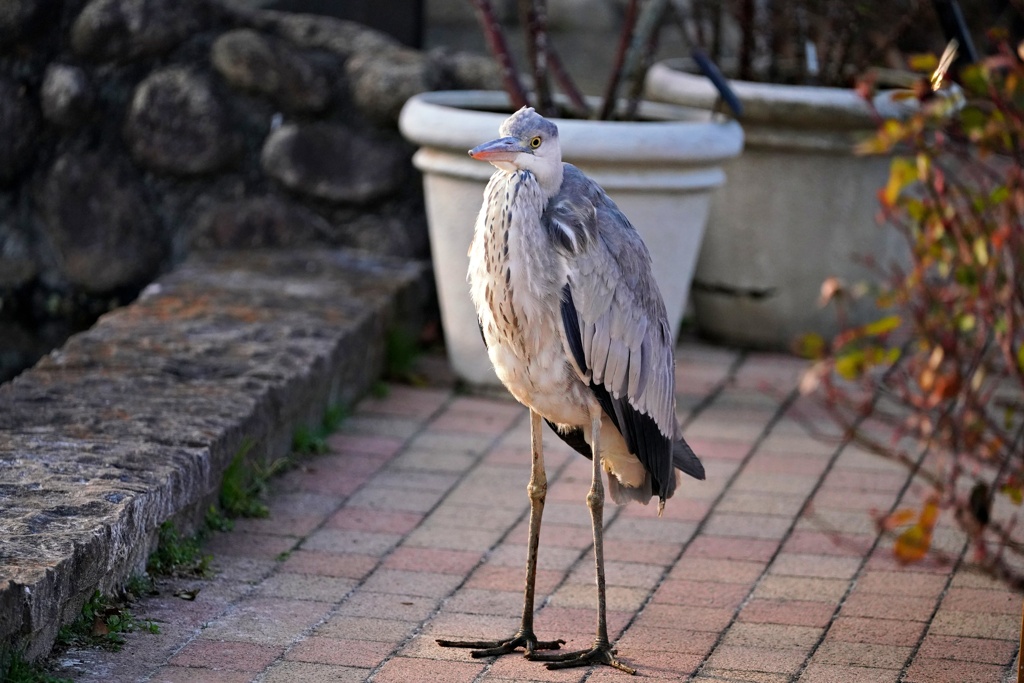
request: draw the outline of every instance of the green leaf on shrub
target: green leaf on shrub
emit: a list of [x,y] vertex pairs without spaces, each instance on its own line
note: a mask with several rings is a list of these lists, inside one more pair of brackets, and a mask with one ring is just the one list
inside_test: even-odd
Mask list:
[[989,255],[987,242],[984,237],[978,236],[973,243],[973,250],[976,260],[982,266],[988,265]]
[[1018,367],[1024,373],[1024,344],[1018,347],[1016,356]]
[[835,369],[844,379],[851,380],[857,379],[863,371],[865,362],[864,352],[860,350],[849,351],[838,357],[835,362]]
[[915,162],[904,157],[895,157],[891,163],[889,179],[883,191],[882,198],[887,205],[893,205],[906,187],[918,179],[918,167]]
[[927,73],[933,72],[938,66],[938,59],[936,55],[931,53],[912,54],[908,59],[908,64],[911,70],[918,72]]
[[797,338],[795,344],[795,351],[799,356],[810,359],[817,359],[823,357],[826,350],[826,343],[824,338],[819,333],[807,333]]
[[876,336],[880,336],[888,333],[898,328],[901,323],[901,317],[897,315],[889,315],[867,324],[864,329],[865,335]]

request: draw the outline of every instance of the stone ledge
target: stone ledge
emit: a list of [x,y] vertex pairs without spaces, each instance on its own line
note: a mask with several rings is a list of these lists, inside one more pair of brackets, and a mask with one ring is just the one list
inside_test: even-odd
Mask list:
[[0,390],[0,648],[15,647],[32,659],[48,652],[61,625],[73,619],[93,590],[112,591],[132,574],[143,570],[160,524],[173,517],[186,526],[196,523],[217,494],[223,471],[247,438],[257,444],[248,457],[280,456],[288,450],[295,426],[317,422],[329,404],[353,402],[379,376],[385,362],[384,339],[389,327],[420,318],[429,275],[428,266],[341,250],[214,252],[196,255],[148,288],[136,303],[111,313]]

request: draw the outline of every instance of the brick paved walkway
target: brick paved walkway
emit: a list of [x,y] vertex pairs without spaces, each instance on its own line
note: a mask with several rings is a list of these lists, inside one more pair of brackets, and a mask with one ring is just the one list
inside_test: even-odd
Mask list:
[[[639,668],[639,676],[663,680],[840,683],[959,683],[1007,680],[1017,651],[1021,597],[953,562],[898,567],[891,558],[890,541],[877,538],[869,512],[920,500],[903,469],[853,449],[842,450],[808,437],[789,403],[803,363],[779,355],[746,355],[688,343],[678,353],[680,404],[688,439],[707,467],[707,482],[686,481],[658,520],[655,506],[609,507],[606,515],[610,626],[622,661]],[[526,538],[529,420],[525,410],[508,400],[462,395],[449,388],[392,386],[386,398],[364,400],[330,442],[332,451],[275,481],[267,520],[245,520],[207,543],[222,573],[212,581],[183,581],[202,590],[192,603],[171,596],[173,585],[136,606],[136,615],[160,621],[161,635],[133,634],[123,652],[73,651],[64,658],[82,681],[236,682],[423,682],[624,681],[627,675],[607,668],[552,672],[517,655],[483,661],[433,644],[436,637],[496,637],[509,635],[517,628]],[[563,637],[571,648],[590,646],[594,621],[589,518],[584,502],[590,464],[552,437],[545,439],[550,485],[541,538],[537,630],[541,638]],[[965,542],[948,521],[937,530],[936,543],[958,558]]]

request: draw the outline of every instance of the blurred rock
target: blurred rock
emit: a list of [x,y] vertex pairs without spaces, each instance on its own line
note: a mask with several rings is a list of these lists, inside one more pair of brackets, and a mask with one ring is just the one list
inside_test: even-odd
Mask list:
[[34,34],[48,14],[57,8],[58,4],[57,0],[3,0],[0,4],[0,53],[6,48],[26,39]]
[[0,185],[12,182],[26,166],[32,157],[36,136],[39,126],[39,115],[25,88],[15,81],[0,75]]
[[[37,271],[36,265],[30,259],[13,258],[0,255],[0,296],[6,291],[15,290],[26,285],[36,277]],[[0,312],[3,307],[0,303]]]
[[321,242],[332,233],[332,227],[327,220],[305,207],[287,202],[272,196],[267,196],[222,203],[202,214],[190,231],[190,244],[194,249],[227,248],[231,249],[248,248],[292,247]]
[[239,149],[238,140],[230,127],[225,109],[213,91],[208,80],[182,67],[170,67],[150,74],[136,87],[124,126],[124,136],[134,158],[140,163],[154,170],[186,175],[207,173],[223,166],[233,158]]
[[91,112],[95,102],[95,96],[87,72],[76,66],[55,63],[49,65],[44,74],[41,93],[41,103],[43,115],[50,122],[66,128],[73,128],[81,125]]
[[57,159],[37,194],[36,203],[42,218],[42,231],[52,248],[61,274],[68,282],[91,292],[105,292],[121,287],[144,284],[154,277],[169,251],[159,223],[144,195],[136,174],[125,164],[98,154],[65,154]]
[[503,86],[499,67],[492,57],[442,48],[436,48],[428,53],[429,58],[439,67],[444,75],[445,87],[457,89],[493,90],[500,90]]
[[392,193],[399,185],[405,175],[408,158],[402,147],[356,133],[343,126],[325,123],[302,124],[287,124],[274,131],[268,138],[261,153],[261,164],[264,171],[288,188],[304,194],[333,202],[364,204]]
[[436,62],[430,59],[422,52],[404,48],[399,48],[373,53],[359,53],[349,58],[345,65],[353,99],[365,115],[379,125],[395,127],[402,107],[408,98],[416,94],[438,88],[443,83],[443,72]]
[[255,13],[257,26],[271,31],[299,47],[321,49],[329,51],[343,57],[364,53],[375,53],[400,48],[400,43],[389,36],[354,22],[324,16],[309,14],[296,14],[266,11]]
[[329,102],[330,93],[326,78],[297,50],[291,47],[284,41],[247,29],[239,29],[221,35],[211,47],[211,60],[215,68],[229,84],[241,90],[259,93],[267,96],[282,109],[292,111],[321,111]]
[[141,56],[161,54],[171,49],[205,24],[208,12],[206,3],[196,0],[91,0],[75,20],[70,35],[72,48],[78,55],[102,61],[128,61]]

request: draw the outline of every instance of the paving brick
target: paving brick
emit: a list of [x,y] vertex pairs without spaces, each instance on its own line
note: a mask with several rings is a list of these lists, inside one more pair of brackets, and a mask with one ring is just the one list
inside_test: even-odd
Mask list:
[[963,683],[969,681],[1001,681],[1005,667],[975,662],[966,662],[944,659],[932,659],[917,657],[909,667],[903,681],[905,683]]
[[778,543],[772,540],[748,539],[711,535],[707,535],[706,530],[694,540],[686,550],[686,558],[704,558],[766,562],[771,558],[778,548]]
[[363,668],[319,664],[293,661],[281,661],[272,666],[261,679],[261,683],[295,683],[299,681],[303,683],[365,683],[370,670]]
[[[592,545],[592,532],[589,524],[585,527],[555,524],[544,522],[541,528],[541,536],[546,547],[561,547],[581,550]],[[519,543],[525,546],[528,540],[529,520],[523,520],[504,538],[503,542]]]
[[347,473],[338,469],[332,471],[310,466],[305,466],[284,473],[276,484],[281,490],[288,492],[309,492],[326,496],[333,496],[344,498],[349,496],[363,486],[369,478],[368,474]]
[[[592,580],[589,584],[569,583],[563,584],[549,599],[549,604],[556,607],[581,608],[592,607],[596,608],[597,600],[596,582]],[[645,602],[649,594],[647,590],[620,586],[606,585],[606,600],[608,609],[631,612],[637,611]]]
[[445,609],[450,611],[477,614],[489,614],[503,616],[521,613],[523,603],[522,590],[483,590],[468,588],[462,588],[445,603]]
[[930,625],[930,633],[941,635],[977,637],[995,639],[1014,640],[1019,637],[1021,624],[1021,615],[999,614],[992,614],[973,612],[966,612],[941,609],[936,614]]
[[[606,561],[618,561],[649,564],[663,567],[669,565],[683,550],[683,541],[666,543],[653,543],[645,541],[632,541],[617,538],[606,541],[604,550]],[[542,533],[542,546],[545,541]]]
[[890,595],[926,597],[938,597],[946,586],[947,580],[945,576],[910,571],[896,572],[872,571],[866,571],[858,578],[856,589],[867,593],[878,593]]
[[1011,640],[985,639],[960,636],[945,636],[929,633],[922,642],[917,656],[925,658],[948,659],[995,664],[1004,666],[1012,662],[1017,653],[1019,646],[1018,642]]
[[[421,421],[397,416],[364,414],[350,415],[340,426],[338,436],[360,436],[364,435],[379,439],[384,438],[390,438],[403,441],[409,438],[421,428]],[[337,449],[343,452],[345,449]]]
[[[385,558],[382,567],[390,569],[414,571],[422,571],[461,575],[465,575],[475,567],[483,554],[479,552],[400,546]],[[525,548],[523,554],[523,564],[525,567]]]
[[799,683],[899,683],[901,671],[897,669],[888,669],[831,665],[818,662],[811,662],[805,669],[798,679]]
[[680,626],[673,628],[661,628],[638,625],[634,624],[625,632],[616,645],[622,649],[645,650],[658,650],[703,656],[711,650],[717,638],[717,633],[710,631],[699,631],[687,629]]
[[665,581],[654,594],[653,603],[658,604],[672,604],[702,607],[734,609],[740,605],[750,592],[750,587],[745,584],[670,579]]
[[795,518],[802,508],[806,500],[804,496],[763,493],[759,491],[749,491],[729,490],[715,508],[716,512],[750,515],[771,515],[790,519]]
[[[538,557],[538,567],[542,569],[565,571],[571,568],[576,562],[580,553],[574,549],[549,546],[544,544],[542,535]],[[525,545],[502,543],[491,550],[488,556],[488,562],[497,565],[519,567],[525,567],[527,550]],[[611,559],[610,553],[607,552],[610,548],[606,546],[606,559]],[[647,562],[649,558],[645,558],[641,560]]]
[[708,668],[725,669],[741,671],[793,674],[798,670],[806,657],[805,651],[801,649],[788,649],[781,647],[760,647],[740,646],[721,644],[713,651],[706,664]]
[[313,636],[300,641],[286,653],[285,659],[312,663],[370,668],[374,668],[384,660],[394,647],[392,643],[365,640],[347,639]]
[[[518,518],[505,509],[491,507],[484,505],[449,505],[443,504],[431,512],[424,524],[443,527],[455,534],[457,530],[467,528],[474,529],[507,530],[517,522]],[[549,502],[546,507],[543,519],[546,523],[550,518],[555,519],[549,514],[549,510],[554,506]],[[590,524],[588,514],[586,524]],[[524,495],[524,512],[526,507]],[[581,506],[573,505],[575,509]]]
[[400,595],[362,591],[357,591],[346,600],[338,609],[338,614],[354,616],[371,617],[407,621],[420,621],[424,619],[437,607],[438,601],[433,598]]
[[904,646],[916,646],[924,630],[924,624],[918,621],[909,621],[894,619],[874,619],[839,615],[829,629],[827,639],[848,642],[886,644]]
[[848,580],[842,579],[772,575],[767,575],[759,583],[753,593],[754,599],[781,600],[797,600],[829,602],[838,605],[849,586]]
[[460,433],[475,434],[484,436],[497,437],[509,426],[511,420],[506,418],[482,417],[470,414],[454,414],[449,411],[438,416],[428,427],[427,432]]
[[325,519],[326,515],[309,515],[301,516],[291,515],[260,518],[242,518],[234,520],[234,531],[246,534],[262,534],[297,537],[304,537],[321,525]]
[[369,574],[380,560],[377,557],[352,553],[341,555],[321,551],[303,550],[294,550],[290,554],[281,566],[282,571],[309,574],[330,577],[348,578],[358,580]]
[[410,533],[424,518],[421,513],[392,510],[383,510],[354,506],[347,506],[338,510],[326,520],[326,528],[402,534]]
[[699,631],[720,631],[729,623],[733,616],[734,610],[730,608],[710,608],[659,604],[651,603],[638,616],[636,622],[638,626],[657,628],[669,628],[676,627]]
[[852,556],[861,557],[866,556],[870,551],[875,539],[874,535],[862,535],[831,533],[801,529],[797,529],[786,539],[783,545],[783,551],[789,553]]
[[157,670],[149,680],[155,683],[249,683],[253,678],[251,673],[204,668],[165,666]]
[[427,448],[408,448],[390,462],[389,467],[398,470],[462,473],[474,466],[479,456],[476,452],[456,451],[439,451]]
[[374,572],[363,584],[362,588],[376,592],[440,598],[449,594],[463,581],[463,577],[458,575],[442,573],[421,571],[411,571],[383,568]]
[[[535,626],[538,633],[545,633],[547,637],[563,638],[569,641],[578,635],[581,642],[574,645],[570,642],[566,649],[589,647],[593,642],[596,626],[596,607],[580,608],[566,608],[551,606],[546,606],[535,615]],[[607,626],[610,640],[615,641],[633,617],[633,613],[607,610]]]
[[[479,640],[502,639],[510,636],[517,631],[520,625],[519,612],[507,615],[490,615],[457,613],[445,610],[435,616],[423,626],[423,633],[434,638],[444,638],[458,640]],[[560,637],[542,632],[538,629],[537,636],[542,639],[553,639]]]
[[954,587],[949,590],[942,599],[941,605],[942,609],[969,612],[985,612],[1016,615],[1021,613],[1021,598],[1019,594],[1007,591],[961,588]]
[[725,633],[722,641],[723,645],[763,648],[777,647],[782,648],[799,649],[807,653],[817,643],[823,632],[822,628],[802,626],[775,624],[763,624],[744,622],[738,622],[731,625]]
[[732,490],[768,493],[776,493],[782,495],[808,495],[817,483],[818,478],[814,476],[769,473],[744,470],[731,486]]
[[785,624],[818,627],[824,627],[828,625],[836,607],[829,602],[818,602],[794,600],[773,600],[755,599],[747,602],[743,607],[738,616],[739,622]]
[[[540,662],[530,661],[521,656],[514,655],[497,658],[490,666],[486,680],[490,680],[490,676],[516,681],[524,680],[539,681],[546,683],[579,683],[585,680],[588,667],[552,671],[545,668],[544,664]],[[462,656],[467,657],[469,652],[464,652]]]
[[787,534],[792,523],[792,518],[762,514],[754,515],[743,513],[720,512],[716,511],[709,518],[704,529],[706,533],[718,536],[751,538],[773,540],[780,540]]
[[261,645],[253,643],[197,639],[190,642],[167,662],[176,667],[200,667],[217,670],[252,672],[260,672],[284,653],[284,646]]
[[203,544],[203,551],[216,556],[229,555],[266,560],[274,560],[280,555],[293,549],[299,541],[295,538],[284,536],[260,533],[220,533],[212,536]]
[[318,636],[351,640],[361,640],[378,641],[388,643],[397,643],[402,641],[417,628],[419,622],[371,617],[363,617],[340,614],[334,614],[328,620],[316,627],[314,634]]
[[655,518],[618,517],[605,530],[605,537],[608,543],[618,539],[633,541],[644,541],[654,543],[683,543],[690,539],[696,529],[697,523]]
[[[523,567],[512,567],[486,564],[479,567],[469,578],[464,585],[468,588],[488,590],[511,590],[524,585],[525,579],[525,559]],[[563,572],[543,569],[538,569],[535,579],[535,589],[538,596],[545,596],[551,593],[564,578]]]
[[278,572],[266,579],[256,587],[254,594],[271,598],[287,598],[297,600],[310,600],[322,602],[339,602],[351,590],[357,585],[357,580],[349,578],[341,578],[310,574],[286,572]]
[[331,608],[330,603],[258,597],[249,597],[240,601],[225,615],[209,624],[201,633],[202,638],[212,640],[226,640],[253,643],[271,646],[287,646],[304,631],[322,620]]
[[861,559],[852,557],[790,553],[780,553],[772,563],[768,570],[769,574],[776,575],[808,577],[815,577],[847,580],[852,578],[860,567]]
[[[641,647],[636,649],[620,648],[617,656],[623,663],[636,669],[639,677],[647,679],[675,681],[684,680],[700,666],[701,656],[675,652],[647,650]],[[588,683],[613,683],[622,681],[624,673],[606,666],[602,666],[597,668],[591,676],[586,679]]]
[[917,621],[927,621],[931,616],[935,608],[935,599],[931,597],[925,597],[894,595],[875,593],[868,593],[856,587],[843,603],[842,612],[843,616],[864,617],[875,619],[897,619]]
[[[621,586],[651,590],[660,583],[665,570],[664,566],[634,562],[612,561],[605,559],[605,574],[607,586]],[[593,584],[595,579],[595,568],[592,561],[584,561],[576,565],[569,577],[570,582]]]
[[342,555],[352,553],[380,557],[386,554],[402,539],[401,535],[393,533],[359,531],[323,528],[317,531],[304,540],[300,549],[314,551],[319,551]]
[[765,569],[765,564],[760,562],[729,560],[702,558],[685,555],[676,563],[668,577],[674,579],[709,581],[716,581],[728,583],[745,583],[753,584]]
[[402,447],[404,443],[404,439],[386,436],[359,434],[341,432],[327,436],[327,444],[331,451],[341,454],[350,453],[362,453],[387,457],[395,455]]
[[814,655],[814,660],[826,664],[893,669],[898,669],[902,667],[913,651],[913,647],[880,644],[843,642],[826,638]]
[[375,675],[374,683],[410,683],[414,681],[429,681],[433,683],[471,683],[484,668],[484,664],[472,661],[462,662],[441,661],[415,657],[395,657],[384,664]]
[[792,677],[788,674],[732,670],[705,666],[692,680],[699,683],[788,683]]
[[424,420],[440,410],[452,393],[447,389],[413,388],[395,384],[386,384],[386,393],[382,396],[370,396],[363,399],[357,406],[356,415],[371,414],[390,415],[415,419]]
[[350,505],[366,507],[374,510],[407,512],[424,514],[430,511],[443,498],[443,493],[437,491],[417,490],[413,491],[401,488],[390,487],[374,484],[368,485],[355,492],[348,501]]

